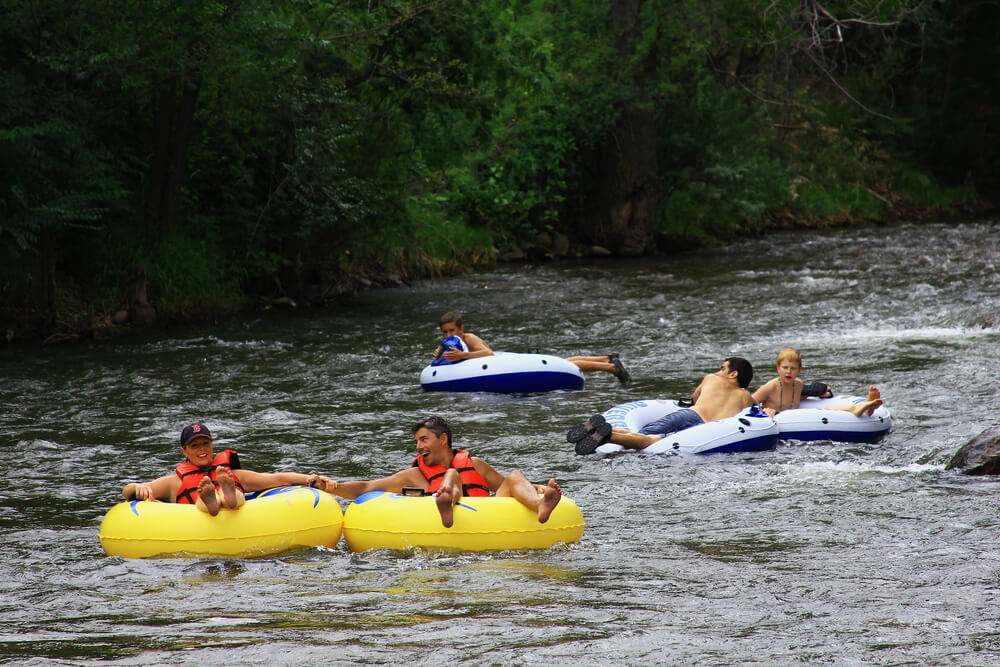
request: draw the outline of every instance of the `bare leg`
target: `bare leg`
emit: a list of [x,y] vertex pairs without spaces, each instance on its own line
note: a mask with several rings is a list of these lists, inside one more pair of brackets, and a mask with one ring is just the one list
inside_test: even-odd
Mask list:
[[856,417],[860,417],[864,415],[871,415],[874,411],[876,409],[884,403],[881,399],[877,399],[873,400],[868,400],[851,406],[850,410]]
[[461,497],[461,479],[459,473],[453,468],[447,471],[438,490],[435,494],[435,502],[440,513],[443,527],[449,528],[453,525],[454,519],[454,505]]
[[626,448],[640,450],[645,448],[662,439],[662,435],[654,434],[650,435],[635,433],[626,429],[613,427],[610,441]]
[[206,474],[201,481],[198,488],[199,493],[196,506],[212,516],[216,516],[218,514],[220,507],[219,499],[216,492],[215,486],[210,477]]
[[879,389],[872,384],[868,389],[867,399],[857,403],[849,405],[842,405],[830,406],[823,408],[830,410],[839,410],[851,412],[857,417],[874,414],[872,413],[883,404]]
[[546,522],[561,498],[561,490],[554,480],[550,480],[545,489],[544,493],[540,494],[537,488],[518,470],[513,470],[505,479],[496,492],[496,497],[511,497],[518,501],[530,510],[537,512],[540,524]]
[[601,371],[614,373],[614,365],[608,361],[606,357],[599,358],[587,357],[570,357],[567,360],[576,365],[580,370],[585,372],[592,371]]
[[567,360],[576,365],[580,370],[585,372],[592,371],[601,371],[610,373],[616,376],[622,384],[628,384],[631,378],[627,370],[619,359],[617,354],[612,355],[594,356],[576,356],[567,358]]
[[235,485],[235,480],[232,471],[228,468],[223,467],[218,469],[217,476],[221,492],[221,506],[228,509],[237,509],[245,503],[245,498],[242,492],[237,489]]

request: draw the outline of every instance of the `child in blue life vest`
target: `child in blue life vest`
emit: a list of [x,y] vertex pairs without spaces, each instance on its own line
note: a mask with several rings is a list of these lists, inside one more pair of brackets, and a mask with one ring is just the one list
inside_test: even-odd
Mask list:
[[[465,332],[461,314],[448,312],[441,316],[439,324],[446,341],[452,337],[459,339],[464,344],[464,348],[456,345],[439,345],[434,354],[435,360],[442,359],[450,363],[455,363],[468,359],[490,356],[495,353],[482,339],[474,334]],[[595,356],[575,356],[566,358],[582,371],[602,371],[615,375],[623,386],[630,382],[630,375],[617,354]]]
[[178,465],[174,474],[146,482],[129,483],[121,490],[125,500],[166,500],[170,502],[189,503],[215,517],[222,508],[237,509],[245,503],[245,492],[291,485],[309,485],[328,492],[335,485],[330,478],[314,474],[308,475],[297,473],[261,473],[241,468],[237,452],[229,449],[213,454],[214,443],[208,428],[198,422],[183,428],[180,438],[181,452],[186,460]]

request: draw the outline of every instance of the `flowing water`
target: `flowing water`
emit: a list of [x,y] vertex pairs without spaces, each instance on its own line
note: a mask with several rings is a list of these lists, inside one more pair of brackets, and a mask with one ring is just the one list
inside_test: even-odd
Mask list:
[[[244,323],[167,331],[154,338],[0,351],[0,442],[4,483],[0,488],[0,662],[23,664],[606,664],[1000,664],[1000,480],[964,476],[943,467],[966,439],[999,422],[997,379],[1000,356],[999,223],[917,225],[776,235],[674,257],[505,266],[492,271],[360,294],[348,305],[323,311],[268,313]],[[221,445],[239,450],[244,466],[258,470],[319,471],[338,479],[377,478],[408,466],[414,455],[409,424],[431,412],[449,417],[459,444],[505,471],[517,467],[537,482],[554,476],[581,508],[588,524],[581,543],[544,551],[469,555],[381,552],[352,555],[344,544],[262,559],[126,559],[105,556],[98,540],[98,525],[126,482],[165,475],[179,462],[177,435],[189,420],[207,423]],[[728,355],[745,356],[757,367],[753,388],[774,376],[776,353],[788,345],[803,351],[805,381],[824,380],[840,392],[859,394],[875,382],[894,415],[894,431],[879,444],[793,443],[765,453],[698,456],[575,456],[563,436],[572,423],[635,398],[684,396]],[[448,309],[465,313],[465,325],[499,350],[579,354],[620,353],[635,380],[625,389],[609,374],[589,374],[585,390],[525,396],[422,393],[417,378],[438,340],[437,317]]]

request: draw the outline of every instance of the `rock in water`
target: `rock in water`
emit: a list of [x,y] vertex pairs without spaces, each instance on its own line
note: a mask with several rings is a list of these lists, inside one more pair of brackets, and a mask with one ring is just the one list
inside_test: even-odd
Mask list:
[[952,458],[945,470],[959,469],[963,474],[972,475],[1000,475],[1000,427],[993,427],[985,430],[961,447]]

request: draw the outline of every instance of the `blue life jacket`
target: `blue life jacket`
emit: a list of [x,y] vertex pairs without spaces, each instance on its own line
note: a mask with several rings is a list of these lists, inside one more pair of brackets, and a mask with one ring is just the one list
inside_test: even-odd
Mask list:
[[[446,365],[452,363],[443,356],[444,351],[457,350],[467,352],[468,348],[464,341],[459,336],[450,336],[442,341],[440,345],[441,355],[434,359],[431,363],[432,366]],[[460,363],[465,360],[461,360],[454,363]]]

